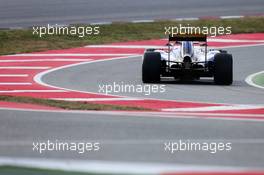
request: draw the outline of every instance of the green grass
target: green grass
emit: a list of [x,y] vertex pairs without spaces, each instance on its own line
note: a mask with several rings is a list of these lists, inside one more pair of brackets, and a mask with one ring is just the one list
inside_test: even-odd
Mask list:
[[[0,175],[96,175],[93,173],[85,173],[75,172],[71,172],[56,170],[48,170],[42,169],[30,168],[26,168],[10,166],[0,166]],[[105,175],[103,174],[96,174],[99,175]],[[110,175],[109,173],[108,175]]]
[[260,73],[262,74],[259,74],[254,77],[253,78],[253,82],[258,85],[264,87],[264,73]]
[[152,110],[147,108],[137,107],[123,106],[104,104],[99,104],[83,102],[74,102],[55,100],[47,99],[35,98],[29,97],[9,96],[2,96],[4,95],[0,96],[0,101],[4,101],[11,102],[19,103],[34,104],[46,106],[55,107],[68,110],[114,110],[137,111],[141,111]]
[[116,23],[109,25],[100,25],[100,34],[96,36],[88,36],[81,38],[77,36],[60,35],[44,36],[40,39],[37,35],[33,35],[33,29],[17,30],[0,30],[0,55],[20,53],[38,51],[43,51],[53,49],[61,49],[77,47],[86,45],[91,44],[98,44],[137,40],[157,39],[165,37],[164,32],[165,32],[164,27],[167,26],[176,26],[180,24],[185,25],[189,24],[192,26],[201,26],[199,27],[208,26],[224,26],[222,27],[232,26],[232,34],[239,33],[247,33],[264,32],[264,17],[246,17],[248,18],[234,19],[205,20],[191,21],[161,21],[150,23]]

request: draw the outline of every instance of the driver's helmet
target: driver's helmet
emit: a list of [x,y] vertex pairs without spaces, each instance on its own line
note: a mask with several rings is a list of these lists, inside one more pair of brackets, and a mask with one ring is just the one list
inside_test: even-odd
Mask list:
[[187,56],[192,57],[194,53],[194,49],[193,42],[189,41],[183,41],[181,45],[181,53],[182,57],[183,57]]

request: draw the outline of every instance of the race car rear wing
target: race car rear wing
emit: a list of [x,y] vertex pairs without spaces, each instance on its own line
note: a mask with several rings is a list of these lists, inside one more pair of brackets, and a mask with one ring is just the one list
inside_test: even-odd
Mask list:
[[169,41],[196,41],[207,42],[207,37],[206,35],[198,34],[180,34],[171,36],[169,36]]
[[[169,42],[172,41],[179,42],[184,41],[205,42],[204,47],[205,45],[205,63],[207,63],[207,35],[199,34],[179,34],[177,35],[169,36]],[[168,51],[169,49],[168,56],[168,63],[169,61],[168,67],[170,67],[170,44],[168,44]],[[206,67],[205,68],[206,70]]]

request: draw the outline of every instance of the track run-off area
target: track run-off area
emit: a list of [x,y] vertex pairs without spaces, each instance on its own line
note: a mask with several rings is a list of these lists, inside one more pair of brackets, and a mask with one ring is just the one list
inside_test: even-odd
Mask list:
[[[234,49],[230,51],[234,58],[234,82],[232,86],[217,86],[207,81],[203,81],[184,85],[180,83],[168,82],[165,88],[165,93],[159,95],[129,94],[107,94],[101,93],[98,84],[103,83],[106,78],[108,83],[115,81],[130,83],[132,82],[142,84],[140,75],[141,67],[141,56],[146,48],[163,48],[167,41],[166,39],[117,43],[105,45],[92,45],[79,48],[60,50],[54,50],[43,52],[1,56],[0,77],[0,95],[25,96],[72,101],[84,101],[102,104],[112,104],[130,106],[137,106],[151,109],[158,112],[182,113],[180,114],[202,116],[264,119],[264,94],[263,90],[248,85],[244,81],[248,75],[236,71],[239,67],[248,69],[247,66],[251,69],[250,65],[244,65],[249,63],[239,62],[240,50],[247,50],[251,57],[247,58],[251,65],[261,65],[256,51],[261,49],[264,44],[264,34],[260,33],[256,34],[241,34],[209,38],[208,43],[211,48]],[[20,104],[9,102],[0,102],[0,107],[39,109],[52,109],[49,107],[45,107],[36,105]],[[84,71],[71,74],[66,73],[78,70],[86,69]],[[131,69],[135,69],[139,72],[134,75],[129,72]],[[249,70],[252,74],[262,70]],[[206,92],[208,88],[215,89],[213,92]],[[127,79],[131,82],[126,82],[127,74],[130,74]],[[116,79],[115,76],[124,78]],[[234,93],[234,97],[229,95]],[[249,52],[253,49],[254,53]]]

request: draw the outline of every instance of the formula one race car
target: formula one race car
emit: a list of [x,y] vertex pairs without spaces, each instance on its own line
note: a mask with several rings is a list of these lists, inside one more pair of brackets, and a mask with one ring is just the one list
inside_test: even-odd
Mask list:
[[178,35],[174,36],[169,36],[169,41],[167,45],[168,48],[160,49],[149,49],[145,50],[143,57],[142,72],[142,79],[144,83],[155,83],[160,81],[162,77],[174,77],[175,79],[184,80],[186,79],[191,80],[200,79],[200,77],[213,77],[215,84],[224,85],[231,85],[233,81],[233,62],[232,55],[223,50],[209,49],[207,47],[207,39],[206,35]]

